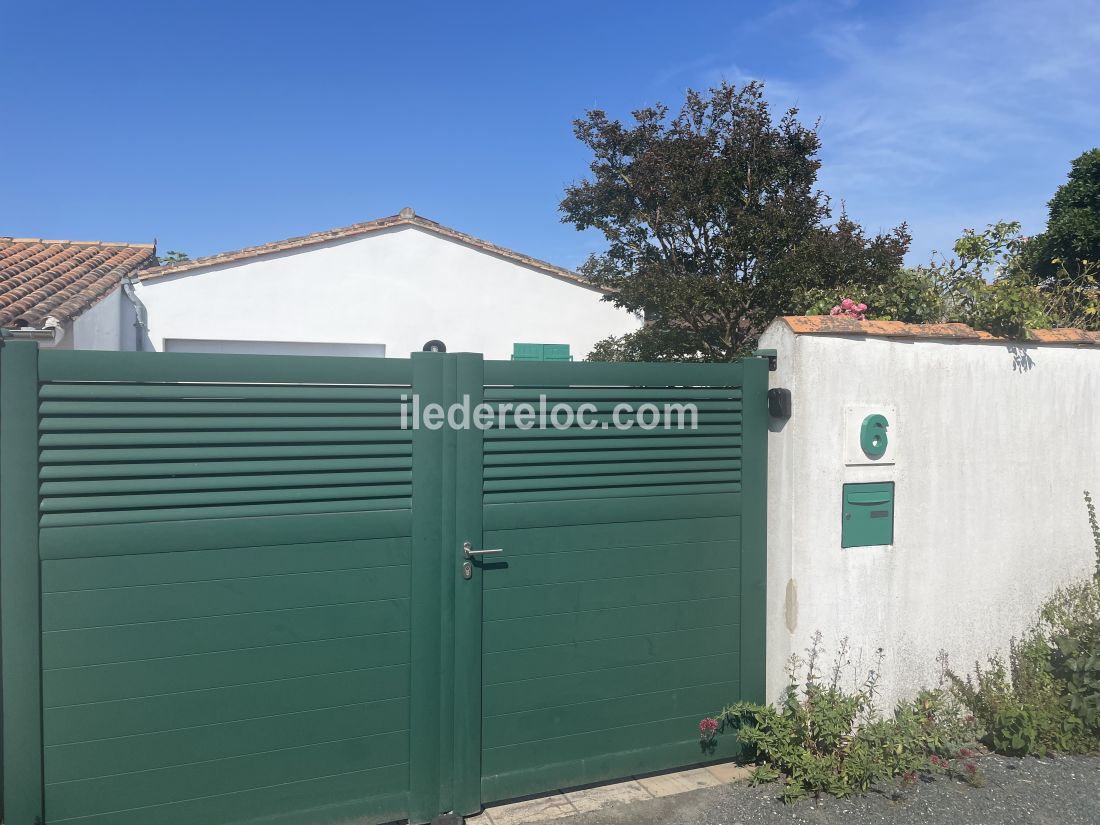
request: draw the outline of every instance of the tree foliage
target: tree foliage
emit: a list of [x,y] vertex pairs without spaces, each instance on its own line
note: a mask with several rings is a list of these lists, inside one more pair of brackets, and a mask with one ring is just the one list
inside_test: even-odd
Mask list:
[[726,82],[705,94],[691,90],[675,117],[661,104],[635,112],[629,127],[596,109],[574,123],[576,136],[592,151],[591,177],[567,188],[561,207],[564,221],[603,232],[608,250],[591,258],[581,269],[590,280],[610,290],[607,300],[646,318],[646,328],[625,338],[602,341],[590,357],[603,360],[732,360],[750,351],[763,328],[777,315],[801,311],[808,291],[849,283],[872,285],[885,282],[900,266],[910,239],[904,224],[887,234],[870,237],[844,214],[832,225],[829,198],[815,188],[820,162],[817,130],[800,124],[795,108],[774,119],[760,82],[738,88]]
[[956,257],[935,259],[928,269],[942,296],[941,305],[942,320],[964,322],[976,328],[1009,337],[1025,337],[1027,329],[1047,325],[1047,319],[1043,311],[1040,291],[1022,263],[1021,252],[1024,242],[1018,222],[1000,222],[989,225],[982,233],[968,228],[953,246]]
[[1073,327],[1091,330],[1100,329],[1100,266],[1094,261],[1080,261],[1072,268],[1060,260],[1049,276],[1040,275],[1030,268],[1028,239],[1021,236],[1019,222],[1000,221],[980,231],[968,228],[954,244],[952,257],[935,255],[928,265],[902,269],[879,284],[868,286],[856,283],[814,292],[808,305],[809,314],[824,314],[844,295],[860,300],[868,305],[867,317],[878,320],[899,320],[914,323],[959,322],[1006,337],[1026,338],[1029,328]]
[[1035,236],[1028,242],[1025,254],[1027,266],[1039,276],[1047,278],[1058,278],[1064,269],[1071,277],[1079,272],[1085,262],[1100,263],[1100,148],[1095,148],[1082,154],[1072,162],[1067,182],[1060,186],[1049,203],[1048,223],[1045,232]]
[[168,265],[190,260],[189,255],[185,252],[174,250],[168,250],[165,254],[157,256],[157,262],[161,265]]

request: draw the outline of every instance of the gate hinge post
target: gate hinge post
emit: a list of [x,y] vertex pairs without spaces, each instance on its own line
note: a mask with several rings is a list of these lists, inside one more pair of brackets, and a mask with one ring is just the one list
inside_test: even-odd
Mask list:
[[753,356],[767,359],[768,363],[768,368],[770,372],[777,371],[777,359],[778,353],[776,349],[757,349],[752,354]]

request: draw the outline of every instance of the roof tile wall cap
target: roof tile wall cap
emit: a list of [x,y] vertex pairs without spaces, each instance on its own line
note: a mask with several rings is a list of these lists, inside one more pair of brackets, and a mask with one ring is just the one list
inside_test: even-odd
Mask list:
[[131,248],[154,249],[156,244],[148,243],[118,243],[99,241],[83,241],[63,239],[21,238],[6,236],[0,236],[0,242],[34,244],[70,245],[117,248]]
[[913,324],[895,321],[860,321],[855,319],[831,316],[783,316],[782,319],[795,334],[840,335],[860,335],[873,337],[966,340],[980,342],[1004,342],[1100,345],[1100,333],[1071,328],[1029,330],[1028,339],[1009,339],[978,330],[961,323],[929,324]]

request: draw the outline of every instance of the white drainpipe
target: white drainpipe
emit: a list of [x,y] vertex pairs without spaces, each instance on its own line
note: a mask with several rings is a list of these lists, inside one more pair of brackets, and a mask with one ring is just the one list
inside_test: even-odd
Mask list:
[[135,330],[135,351],[143,351],[145,334],[147,330],[147,309],[136,293],[135,285],[131,276],[127,275],[122,278],[122,289],[133,305],[135,316],[134,326]]

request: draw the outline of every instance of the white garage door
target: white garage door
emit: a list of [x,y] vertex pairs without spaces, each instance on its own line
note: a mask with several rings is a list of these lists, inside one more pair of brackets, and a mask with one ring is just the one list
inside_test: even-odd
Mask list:
[[339,356],[368,357],[385,358],[385,344],[359,343],[228,340],[222,339],[169,339],[164,340],[164,352],[240,354]]

